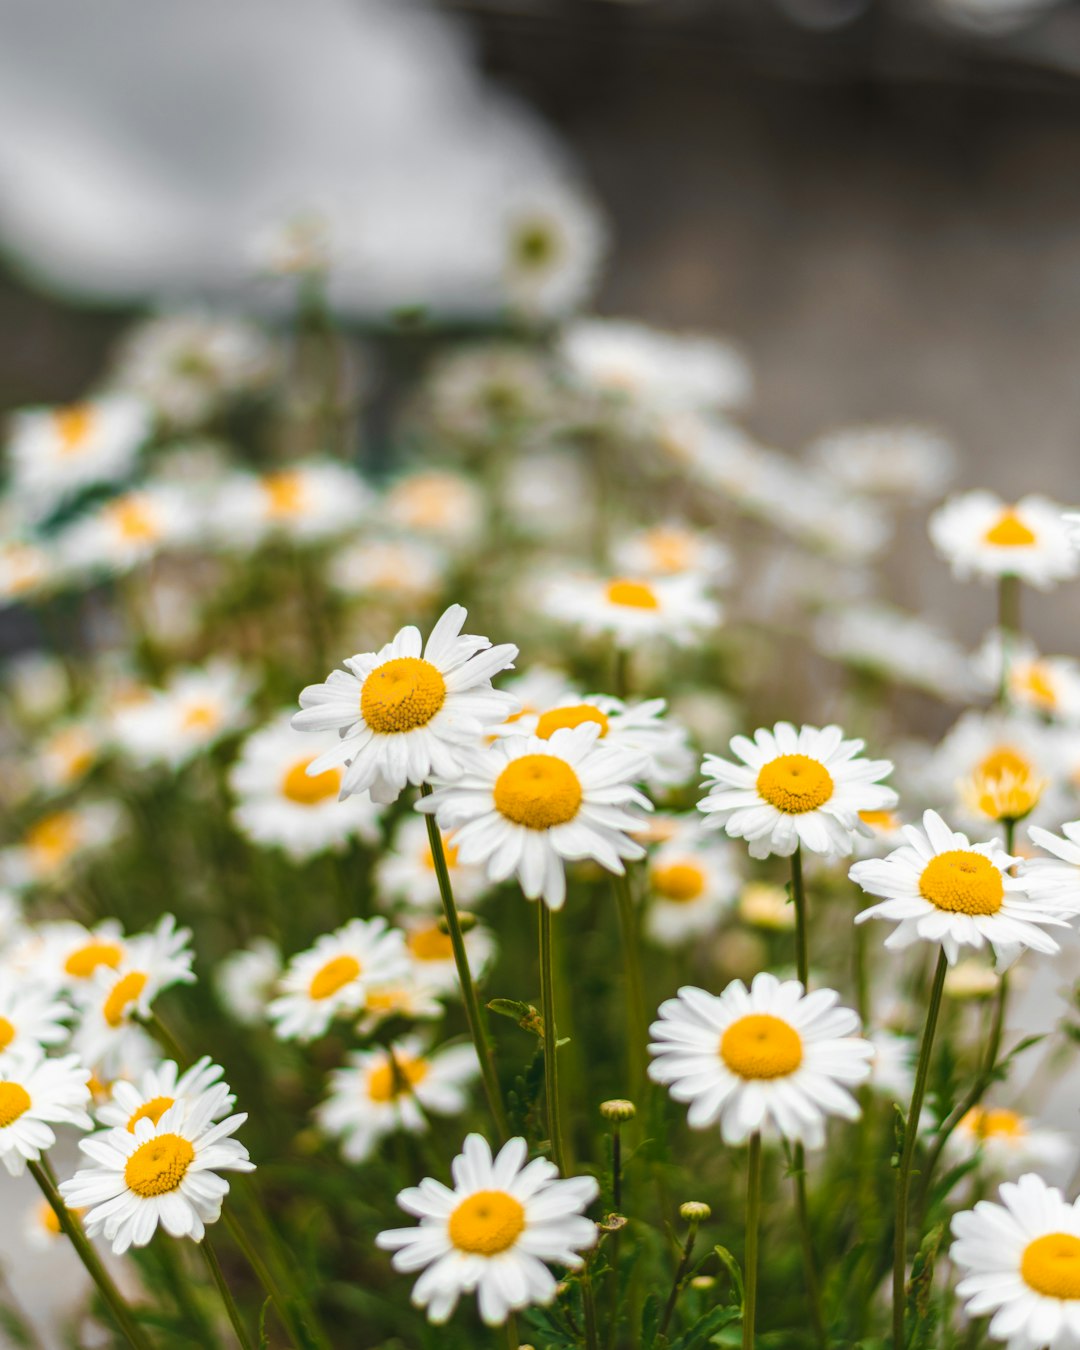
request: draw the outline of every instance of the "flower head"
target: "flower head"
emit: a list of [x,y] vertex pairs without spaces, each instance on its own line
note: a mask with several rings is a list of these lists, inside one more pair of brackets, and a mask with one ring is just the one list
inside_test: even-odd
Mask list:
[[973,491],[950,499],[931,517],[929,529],[933,543],[961,580],[974,575],[988,580],[1013,575],[1041,589],[1049,589],[1053,584],[1076,574],[1079,560],[1060,506],[1040,496],[1030,495],[1011,505],[987,491]]
[[708,595],[703,580],[695,573],[677,575],[645,577],[624,576],[600,577],[574,575],[556,578],[549,583],[543,597],[543,608],[552,618],[575,626],[587,636],[609,635],[620,648],[633,648],[660,638],[681,646],[693,645],[719,626],[722,618],[722,606]]
[[0,1159],[11,1175],[21,1175],[27,1161],[37,1161],[55,1142],[54,1123],[71,1124],[85,1130],[93,1127],[85,1108],[90,1099],[87,1071],[76,1054],[46,1059],[41,1052],[32,1050],[0,1062]]

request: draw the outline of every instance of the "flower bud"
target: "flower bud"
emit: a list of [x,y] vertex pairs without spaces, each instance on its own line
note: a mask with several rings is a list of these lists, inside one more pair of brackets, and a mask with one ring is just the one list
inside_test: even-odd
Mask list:
[[636,1114],[636,1107],[631,1101],[624,1099],[611,1099],[600,1104],[600,1114],[608,1121],[622,1123],[632,1120]]

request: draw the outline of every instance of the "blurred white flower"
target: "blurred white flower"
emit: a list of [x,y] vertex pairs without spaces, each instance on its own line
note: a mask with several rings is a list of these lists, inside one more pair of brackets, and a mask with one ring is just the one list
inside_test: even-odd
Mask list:
[[173,484],[157,483],[134,489],[105,501],[71,523],[59,534],[57,546],[65,569],[71,577],[81,577],[86,573],[123,574],[167,550],[181,548],[194,542],[202,527],[200,517],[185,490]]
[[940,496],[954,476],[957,465],[957,455],[952,443],[936,429],[908,423],[897,423],[845,427],[824,435],[813,442],[809,449],[810,459],[848,491],[878,496],[899,496],[915,501],[926,501]]
[[510,306],[532,319],[559,317],[578,309],[593,291],[606,247],[606,233],[597,208],[572,184],[555,181],[523,194],[508,203],[504,213],[505,243],[503,280]]
[[316,543],[359,529],[371,505],[371,494],[355,470],[334,461],[309,460],[258,475],[237,473],[220,484],[213,507],[213,534],[224,549],[252,548],[270,537],[282,537],[295,542]]
[[1041,496],[1031,494],[1012,505],[986,490],[975,490],[949,499],[929,520],[929,535],[938,552],[951,564],[954,574],[961,580],[974,576],[990,580],[1013,575],[1040,589],[1050,589],[1055,583],[1075,575],[1080,563],[1062,507]]
[[541,592],[541,608],[549,617],[574,626],[585,636],[610,635],[619,648],[632,648],[664,638],[678,646],[693,646],[719,627],[723,614],[721,606],[707,594],[701,578],[693,574],[648,578],[615,577],[607,578],[585,575],[554,577]]
[[123,704],[112,718],[112,740],[133,763],[143,767],[162,764],[176,771],[205,749],[245,725],[248,719],[248,703],[252,688],[252,677],[228,659],[220,658],[201,668],[174,668],[165,686],[146,697]]
[[920,616],[879,601],[868,601],[830,610],[815,622],[813,633],[815,645],[822,654],[872,672],[887,679],[912,686],[948,700],[961,701],[973,696],[976,686],[966,651],[945,632]]

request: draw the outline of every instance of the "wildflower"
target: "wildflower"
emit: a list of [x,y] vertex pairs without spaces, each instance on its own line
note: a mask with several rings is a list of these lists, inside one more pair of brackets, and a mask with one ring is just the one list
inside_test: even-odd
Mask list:
[[371,508],[371,494],[353,469],[334,461],[310,460],[274,469],[262,475],[236,474],[224,482],[217,495],[213,511],[216,534],[224,548],[252,548],[275,536],[303,544],[319,543],[357,529]]
[[194,541],[201,527],[200,516],[185,490],[171,482],[144,485],[102,502],[64,528],[58,537],[57,548],[63,567],[81,576],[88,571],[121,576],[166,551],[185,547]]
[[1033,810],[1059,777],[1061,751],[1055,737],[1032,716],[998,711],[972,710],[965,712],[949,730],[927,764],[926,781],[955,785],[958,809],[970,822],[1004,819],[997,812],[999,804],[1007,807],[1010,793],[1016,793],[1018,805],[1028,799]]
[[1028,858],[1021,863],[1020,873],[1028,893],[1035,902],[1073,912],[1080,912],[1080,820],[1063,823],[1061,836],[1037,826],[1028,827],[1030,840],[1052,856]]
[[219,961],[213,973],[214,990],[220,1003],[240,1024],[254,1027],[263,1021],[282,968],[281,952],[268,937],[256,937],[247,946],[228,953]]
[[678,839],[660,846],[648,859],[649,900],[645,918],[645,931],[654,942],[665,947],[676,947],[690,940],[715,932],[723,915],[731,909],[738,891],[739,879],[730,845],[699,837],[685,840]]
[[483,524],[484,508],[483,499],[473,482],[465,476],[447,470],[436,469],[415,472],[400,478],[389,487],[378,513],[379,517],[389,527],[460,547],[476,542]]
[[[403,919],[408,955],[414,964],[416,980],[421,986],[428,987],[440,996],[458,992],[459,982],[451,940],[434,917],[416,915]],[[474,978],[479,979],[492,964],[496,953],[495,941],[489,929],[475,923],[463,934],[468,963]]]
[[4,978],[0,983],[0,1063],[29,1050],[39,1051],[62,1044],[69,1036],[67,1022],[71,1016],[71,1008],[56,996],[50,986],[31,983],[27,980],[15,981]]
[[148,696],[125,703],[113,716],[113,737],[131,762],[143,767],[163,765],[177,771],[200,753],[246,724],[252,684],[251,677],[231,660],[222,658],[210,661],[203,667],[178,668],[171,672],[163,689],[151,691]]
[[992,821],[1014,823],[1027,817],[1038,805],[1048,785],[1046,780],[1034,777],[1028,770],[1020,773],[1006,768],[995,774],[976,774],[958,784],[961,799],[973,815],[982,816]]
[[9,885],[18,886],[60,884],[79,863],[108,847],[120,834],[124,820],[121,808],[112,801],[94,801],[56,810],[40,817],[26,830],[20,842],[0,855],[0,874]]
[[929,528],[932,542],[960,580],[973,576],[992,579],[1013,575],[1042,590],[1076,574],[1079,560],[1060,506],[1038,495],[1029,495],[1011,506],[988,491],[973,491],[950,499],[931,518]]
[[39,1050],[0,1061],[0,1159],[11,1175],[21,1175],[27,1161],[37,1161],[57,1140],[51,1125],[70,1124],[82,1129],[92,1129],[92,1122],[84,1107],[89,1103],[88,1074],[77,1054],[46,1059]]
[[1065,656],[1041,656],[1031,642],[995,631],[988,634],[974,661],[974,669],[986,693],[996,694],[1001,686],[1004,665],[1006,674],[1005,692],[1008,703],[1022,713],[1058,719],[1074,724],[1080,721],[1080,663]]
[[[95,1114],[102,1125],[134,1131],[139,1121],[145,1118],[156,1124],[164,1113],[180,1103],[185,1116],[208,1112],[207,1121],[226,1116],[235,1103],[235,1097],[221,1080],[224,1070],[205,1055],[183,1073],[173,1061],[164,1061],[143,1071],[134,1082],[120,1079],[113,1082],[109,1101],[97,1108]],[[208,1105],[205,1098],[213,1098]]]
[[939,497],[955,474],[957,461],[956,449],[945,436],[931,427],[899,423],[844,427],[818,438],[809,448],[809,458],[842,486],[853,492],[877,496],[897,496],[913,501],[928,501]]
[[562,315],[578,307],[593,289],[606,244],[604,226],[596,208],[583,194],[581,188],[565,181],[551,180],[540,190],[508,202],[503,223],[503,286],[511,306],[533,319]]
[[615,545],[613,552],[615,562],[627,575],[647,577],[697,574],[712,585],[719,585],[729,579],[733,563],[730,552],[712,533],[696,529],[682,522],[670,520],[626,537]]
[[[439,910],[441,899],[426,822],[415,816],[406,816],[398,826],[391,845],[381,853],[375,865],[376,891],[381,902],[395,902],[412,911]],[[490,888],[482,867],[462,864],[452,834],[442,836],[443,852],[456,902],[464,907],[481,896]]]
[[72,921],[58,921],[37,926],[26,958],[28,974],[45,986],[71,992],[89,982],[101,967],[116,970],[125,960],[128,953],[128,941],[118,921],[109,918],[89,928]]
[[1009,1177],[1017,1175],[1027,1167],[1038,1166],[1043,1169],[1061,1168],[1073,1159],[1076,1149],[1072,1138],[1065,1133],[1045,1127],[1009,1108],[975,1105],[959,1121],[948,1139],[946,1150],[953,1162],[958,1164],[977,1156],[993,1175]]
[[587,636],[609,635],[619,648],[633,648],[662,637],[678,646],[690,646],[718,627],[722,619],[722,607],[707,595],[702,579],[694,573],[662,577],[600,577],[575,575],[555,578],[548,585],[542,597],[543,611],[556,620],[574,625]]
[[364,538],[348,541],[331,559],[328,569],[328,580],[335,590],[349,597],[370,597],[384,603],[388,600],[413,607],[423,606],[437,596],[447,569],[447,559],[438,547],[424,540]]
[[785,931],[795,928],[795,912],[785,888],[767,883],[753,882],[743,887],[739,897],[738,906],[739,917],[746,924],[771,930]]

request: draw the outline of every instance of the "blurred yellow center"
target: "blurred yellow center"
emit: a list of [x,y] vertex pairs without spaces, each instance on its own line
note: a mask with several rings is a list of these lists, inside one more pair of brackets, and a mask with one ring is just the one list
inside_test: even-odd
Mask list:
[[973,915],[990,915],[1000,910],[1004,896],[1004,883],[1001,871],[983,855],[963,850],[951,850],[935,856],[922,871],[919,881],[919,891],[923,897],[940,910]]
[[124,1173],[127,1188],[145,1199],[178,1190],[195,1156],[194,1148],[189,1141],[174,1133],[166,1133],[147,1141],[138,1147],[127,1160]]
[[374,1102],[387,1103],[400,1096],[410,1093],[428,1075],[428,1066],[424,1060],[396,1056],[394,1061],[389,1060],[376,1066],[369,1074],[367,1084],[369,1096]]
[[658,610],[659,602],[653,589],[643,582],[621,579],[611,581],[606,587],[606,600],[613,605],[648,610]]
[[665,900],[680,903],[686,903],[698,899],[705,889],[706,877],[703,869],[696,863],[684,861],[654,867],[651,872],[652,885],[655,892]]
[[138,1122],[143,1119],[149,1119],[153,1125],[157,1125],[163,1114],[175,1104],[175,1099],[167,1096],[158,1096],[145,1103],[134,1112],[127,1123],[127,1132],[134,1133]]
[[145,501],[133,494],[116,500],[106,508],[110,520],[121,538],[128,542],[136,543],[156,540],[160,533],[157,519]]
[[359,961],[351,955],[339,955],[328,962],[313,976],[309,988],[309,997],[316,1001],[329,998],[360,975],[361,969]]
[[445,681],[436,667],[424,659],[413,657],[394,658],[376,668],[364,681],[361,692],[360,709],[364,720],[373,731],[382,734],[406,733],[427,724],[442,708],[447,693]]
[[53,422],[55,430],[60,441],[62,454],[76,453],[81,448],[91,432],[94,421],[94,410],[89,404],[75,404],[54,412]]
[[0,1016],[0,1051],[6,1050],[14,1040],[16,1035],[16,1030],[12,1023],[5,1017]]
[[961,1127],[983,1140],[993,1137],[1015,1139],[1026,1134],[1026,1124],[1023,1117],[1013,1111],[1003,1108],[990,1108],[974,1107],[961,1119]]
[[[458,847],[447,840],[446,836],[442,836],[442,842],[443,850],[448,869],[454,869],[458,864]],[[428,870],[434,872],[434,859],[429,844],[425,843],[421,858],[422,865]]]
[[673,573],[685,570],[690,564],[693,554],[693,540],[683,532],[671,529],[656,528],[647,533],[644,542],[653,566],[658,571]]
[[25,1113],[31,1107],[31,1098],[23,1086],[17,1083],[3,1080],[0,1084],[0,1128],[5,1128],[11,1125]]
[[203,701],[193,703],[186,708],[182,721],[182,725],[185,730],[198,731],[211,731],[221,723],[221,708],[215,703]]
[[1045,1235],[1035,1239],[1026,1246],[1021,1257],[1020,1272],[1023,1279],[1030,1288],[1049,1298],[1074,1300],[1080,1298],[1080,1237],[1058,1232]]
[[834,790],[833,780],[827,769],[818,761],[802,754],[785,754],[764,765],[759,772],[756,785],[759,796],[785,814],[801,814],[815,810],[829,800]]
[[114,969],[118,967],[123,957],[123,949],[118,943],[103,941],[91,941],[71,952],[64,963],[64,972],[75,979],[88,979],[102,966]]
[[436,923],[426,927],[414,929],[407,935],[407,947],[412,956],[418,961],[447,961],[453,957],[453,947],[448,934],[442,932]]
[[1007,772],[1019,777],[1023,777],[1031,774],[1035,770],[1030,760],[1014,747],[1001,745],[990,751],[976,766],[975,773],[985,777],[1000,777]]
[[773,1079],[793,1074],[803,1062],[803,1047],[801,1037],[786,1021],[769,1014],[749,1014],[732,1023],[723,1034],[720,1044],[720,1055],[729,1070],[742,1079]]
[[147,984],[148,977],[145,973],[133,971],[120,978],[108,994],[103,1007],[103,1014],[108,1025],[114,1028],[120,1026],[131,1004],[137,1001]]
[[38,1214],[40,1226],[48,1233],[53,1236],[60,1236],[62,1229],[58,1217],[49,1202],[42,1202],[38,1210]]
[[336,796],[340,789],[342,772],[334,767],[314,776],[309,776],[306,771],[314,756],[299,760],[289,768],[283,777],[280,790],[283,796],[298,805],[311,806]]
[[1034,662],[1015,672],[1014,678],[1018,691],[1026,696],[1029,701],[1044,710],[1051,711],[1057,707],[1057,694],[1049,671],[1042,663]]
[[985,532],[984,539],[986,543],[1000,547],[1025,547],[1036,543],[1036,535],[1023,521],[1013,508],[1007,508],[999,517],[992,527]]
[[29,829],[25,838],[26,847],[33,853],[40,864],[55,866],[64,860],[74,849],[78,840],[77,819],[72,812],[60,811],[43,818]]
[[502,1191],[478,1191],[461,1202],[449,1217],[448,1235],[454,1246],[463,1251],[491,1257],[510,1248],[525,1229],[525,1212],[521,1203],[512,1196]]
[[303,475],[296,471],[284,471],[265,475],[262,480],[262,485],[267,497],[267,512],[274,517],[289,517],[300,513],[303,509],[305,497]]
[[582,787],[574,769],[562,759],[552,755],[530,754],[513,760],[501,772],[494,786],[494,803],[499,812],[514,823],[536,830],[548,829],[568,822],[576,816],[582,801]]
[[595,723],[599,725],[601,738],[607,735],[609,728],[609,719],[603,711],[588,703],[552,709],[543,713],[538,721],[535,733],[539,738],[549,739],[555,731],[566,728],[572,729],[587,723]]
[[93,763],[93,745],[86,734],[75,728],[70,728],[58,732],[47,745],[47,752],[57,760],[57,770],[63,783],[72,782],[85,774]]
[[883,832],[889,832],[897,830],[900,826],[900,820],[895,812],[886,810],[859,811],[859,816],[863,823],[876,830]]

